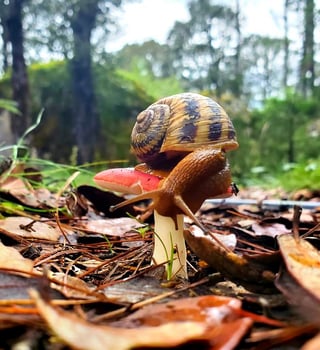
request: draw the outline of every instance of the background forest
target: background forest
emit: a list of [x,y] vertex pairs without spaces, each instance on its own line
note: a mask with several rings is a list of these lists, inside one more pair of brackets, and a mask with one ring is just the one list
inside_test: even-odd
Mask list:
[[[9,120],[10,135],[5,135],[9,144],[15,144],[44,108],[42,122],[30,136],[29,145],[36,149],[39,157],[63,163],[75,162],[81,164],[99,160],[124,160],[125,164],[135,162],[129,151],[129,137],[136,115],[160,97],[184,91],[192,91],[213,97],[226,109],[237,129],[240,149],[230,155],[235,176],[241,184],[251,184],[256,180],[265,183],[283,179],[286,186],[320,188],[320,162],[319,158],[320,140],[320,55],[319,26],[319,2],[312,0],[282,0],[282,12],[277,14],[277,23],[283,37],[264,36],[254,33],[244,33],[243,25],[249,17],[257,14],[244,12],[243,1],[186,0],[189,16],[186,21],[175,21],[164,45],[153,41],[127,45],[115,52],[108,49],[107,43],[118,28],[114,13],[135,0],[0,0],[1,50],[0,64],[1,74],[0,86],[1,128],[5,130],[5,121]],[[141,21],[137,17],[137,25],[144,25]]]

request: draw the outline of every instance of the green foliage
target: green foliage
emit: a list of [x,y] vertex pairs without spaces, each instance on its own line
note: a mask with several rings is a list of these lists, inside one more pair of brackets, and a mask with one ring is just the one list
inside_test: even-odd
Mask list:
[[[139,73],[137,69],[132,71],[116,70],[108,63],[94,65],[94,72],[96,93],[97,109],[101,122],[105,143],[96,146],[96,159],[112,160],[117,159],[124,159],[128,161],[130,145],[130,134],[137,114],[146,107],[164,94],[166,89],[173,93],[180,91],[177,82],[172,78],[165,78],[158,81],[150,72],[146,75]],[[36,148],[41,158],[48,158],[59,163],[70,163],[70,157],[74,157],[75,146],[72,116],[72,99],[68,66],[65,61],[53,61],[48,63],[39,63],[29,66],[29,73],[30,87],[32,99],[31,104],[31,114],[36,117],[40,110],[44,108],[43,121],[33,133],[31,145]],[[0,83],[0,92],[5,96],[10,96],[9,76],[5,76]],[[131,157],[132,162],[135,157]]]
[[[232,120],[236,130],[239,144],[239,149],[227,153],[234,179],[240,186],[258,185],[263,186],[277,186],[283,184],[286,188],[286,177],[293,176],[287,179],[288,187],[297,189],[303,186],[316,187],[320,185],[316,170],[313,172],[309,171],[302,173],[298,164],[302,164],[301,169],[312,163],[318,164],[320,144],[320,123],[318,117],[318,112],[320,104],[316,99],[305,99],[299,95],[288,92],[284,98],[275,98],[267,100],[261,109],[250,110],[244,100],[227,93],[223,94],[219,97],[215,96],[209,91],[201,91],[201,93],[212,98],[222,105]],[[295,163],[295,167],[292,172],[288,170],[288,164]],[[304,177],[299,181],[299,174]]]
[[119,76],[132,83],[138,89],[146,91],[151,96],[153,101],[159,99],[164,96],[167,96],[178,93],[182,91],[181,85],[176,78],[172,77],[173,76],[162,78],[156,78],[152,72],[148,67],[145,60],[138,60],[131,62],[133,63],[130,70],[118,69]]
[[298,164],[291,164],[288,170],[284,167],[283,171],[279,174],[278,179],[280,186],[289,191],[290,191],[302,188],[315,189],[319,190],[320,186],[320,159],[314,160]]
[[[143,225],[133,230],[136,232],[144,239],[147,233],[152,229],[149,224],[144,224],[146,225]],[[127,215],[130,217],[132,217],[129,214]],[[134,219],[136,218],[134,217],[133,217]]]
[[270,186],[280,185],[289,190],[305,187],[312,188],[319,188],[319,170],[320,126],[318,115],[320,104],[316,99],[306,99],[299,95],[288,92],[284,99],[274,98],[266,101],[262,109],[253,110],[244,118],[235,118],[234,122],[237,131],[240,148],[232,154],[232,169],[239,183],[246,186],[256,184]]
[[106,65],[95,65],[96,94],[97,96],[97,106],[101,121],[104,137],[106,141],[105,147],[97,155],[97,159],[128,159],[130,146],[130,134],[137,114],[153,101],[147,93],[143,86],[135,83],[135,82],[124,78],[110,67]]
[[69,157],[71,148],[74,143],[72,134],[73,128],[71,116],[72,114],[72,98],[70,88],[70,79],[66,63],[63,61],[53,61],[48,63],[38,63],[34,64],[29,67],[29,73],[30,87],[32,99],[31,104],[31,115],[36,116],[43,107],[44,110],[43,121],[34,134],[32,141],[32,145],[39,151],[39,156],[51,159],[58,162],[66,162]]
[[281,168],[283,164],[304,161],[310,158],[318,157],[318,152],[316,151],[320,146],[320,140],[312,126],[318,117],[317,110],[319,110],[320,105],[318,101],[311,99],[306,99],[296,94],[288,93],[284,99],[271,99],[266,101],[262,110],[253,111],[252,116],[253,123],[256,124],[256,136],[259,153],[257,161],[258,165],[264,165],[270,169],[277,169]]
[[20,112],[17,106],[17,103],[14,101],[6,99],[1,99],[0,97],[0,109],[3,109],[15,114],[20,114]]
[[[45,187],[49,190],[53,192],[58,192],[62,190],[66,184],[67,180],[76,173],[78,174],[71,183],[72,187],[76,187],[84,184],[89,185],[94,185],[93,178],[96,171],[96,166],[93,164],[88,164],[85,166],[75,166],[52,162],[52,161],[36,158],[29,158],[24,161],[30,166],[34,167],[35,169],[39,169],[39,173],[42,177],[42,183],[39,185]],[[27,176],[33,175],[37,175],[37,173],[28,173]],[[37,186],[36,182],[33,186]],[[25,174],[21,174],[22,177]]]
[[158,78],[149,70],[147,63],[143,60],[136,60],[132,59],[130,69],[115,69],[107,63],[95,66],[95,73],[97,100],[97,105],[102,124],[104,134],[107,141],[106,146],[97,157],[99,159],[129,159],[129,161],[134,161],[134,157],[129,155],[130,143],[130,134],[137,115],[149,105],[162,96],[171,94],[181,92],[180,86],[174,77]]
[[142,73],[146,72],[146,73],[158,78],[163,78],[176,76],[176,70],[174,66],[174,58],[173,53],[169,45],[156,43],[153,39],[140,44],[125,45],[121,50],[114,54],[114,59],[118,68],[133,72],[137,70]]
[[316,159],[299,163],[289,163],[283,164],[282,168],[275,171],[269,170],[262,166],[252,168],[246,178],[239,182],[243,187],[257,186],[264,188],[282,188],[289,192],[304,188],[312,190],[319,190],[320,186],[320,160]]

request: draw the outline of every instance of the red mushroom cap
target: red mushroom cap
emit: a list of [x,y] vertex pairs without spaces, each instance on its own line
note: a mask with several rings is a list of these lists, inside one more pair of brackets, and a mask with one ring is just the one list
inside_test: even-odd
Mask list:
[[96,184],[103,188],[111,191],[116,192],[131,194],[138,194],[149,191],[157,189],[161,178],[157,176],[145,173],[138,171],[133,168],[116,168],[112,169],[108,169],[98,173],[94,176],[94,180]]

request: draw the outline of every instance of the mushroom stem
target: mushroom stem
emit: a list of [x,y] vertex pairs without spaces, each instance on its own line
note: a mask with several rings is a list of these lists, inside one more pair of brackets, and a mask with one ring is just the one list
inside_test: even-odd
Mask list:
[[161,264],[165,262],[167,279],[174,277],[180,277],[186,279],[188,278],[186,260],[187,256],[184,235],[183,233],[184,229],[184,218],[183,214],[178,214],[176,219],[177,225],[171,217],[161,215],[154,209],[155,226],[154,224],[154,247],[152,261],[156,264]]

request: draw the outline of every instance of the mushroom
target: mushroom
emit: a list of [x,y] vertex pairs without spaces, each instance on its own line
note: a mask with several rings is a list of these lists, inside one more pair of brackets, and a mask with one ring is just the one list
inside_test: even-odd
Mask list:
[[[156,264],[167,264],[167,276],[169,280],[172,275],[178,274],[186,278],[186,252],[183,234],[183,215],[177,215],[174,221],[169,217],[161,216],[155,209],[154,214],[154,230],[155,232],[152,262]],[[116,168],[103,171],[95,175],[94,180],[99,186],[107,190],[127,194],[140,194],[146,192],[146,196],[149,191],[153,191],[157,189],[162,177],[155,175],[149,174],[130,168]],[[125,201],[118,206],[113,206],[110,210],[115,210],[119,207],[125,205]],[[137,197],[127,201],[131,202],[138,201]],[[173,251],[176,246],[175,254]]]
[[[184,228],[184,215],[188,216],[206,233],[210,233],[201,223],[194,214],[198,211],[205,199],[231,196],[234,192],[231,180],[229,165],[224,152],[238,147],[233,126],[229,118],[220,105],[208,98],[194,93],[184,93],[162,99],[155,103],[139,114],[131,136],[132,148],[138,159],[146,163],[144,166],[139,166],[130,171],[134,173],[138,180],[124,186],[137,189],[142,193],[111,208],[114,210],[122,206],[146,199],[152,199],[151,209],[154,209],[155,227],[153,261],[157,264],[165,263],[168,280],[174,276],[187,278],[186,249],[183,232]],[[105,188],[110,185],[110,180],[102,180],[101,172],[94,179]],[[147,191],[145,186],[146,176],[150,176],[147,182],[154,183]],[[157,181],[153,180],[160,172],[164,179]],[[109,189],[116,190],[113,183]]]

